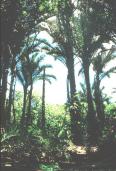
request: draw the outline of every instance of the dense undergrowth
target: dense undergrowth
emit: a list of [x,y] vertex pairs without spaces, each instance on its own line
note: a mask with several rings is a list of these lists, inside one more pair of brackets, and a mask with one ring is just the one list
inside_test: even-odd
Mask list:
[[[2,164],[8,163],[7,158],[9,158],[11,165],[16,166],[28,166],[31,168],[36,168],[40,167],[48,171],[52,168],[52,170],[58,170],[59,163],[61,167],[62,167],[71,163],[80,163],[81,166],[84,161],[84,166],[88,163],[92,164],[91,162],[95,163],[103,161],[107,164],[109,162],[114,162],[115,156],[115,146],[116,141],[115,126],[116,119],[114,114],[111,115],[112,105],[111,107],[107,106],[106,109],[107,114],[106,121],[104,128],[102,131],[102,135],[98,136],[99,141],[94,146],[90,146],[87,138],[86,129],[86,118],[85,116],[81,118],[82,142],[80,146],[73,144],[70,139],[71,135],[70,130],[70,119],[69,114],[64,106],[57,105],[55,106],[48,105],[46,108],[46,128],[43,132],[39,126],[37,126],[37,117],[38,113],[33,105],[33,111],[32,109],[33,115],[33,125],[29,126],[26,132],[20,132],[20,125],[18,121],[18,117],[21,114],[17,115],[17,122],[10,127],[7,131],[2,130],[1,139],[1,148]],[[18,101],[15,103],[19,103]],[[80,166],[75,166],[78,167]]]

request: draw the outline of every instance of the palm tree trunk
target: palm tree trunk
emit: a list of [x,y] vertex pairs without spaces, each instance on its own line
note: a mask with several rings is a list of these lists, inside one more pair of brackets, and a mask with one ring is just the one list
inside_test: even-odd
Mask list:
[[78,109],[74,107],[74,103],[76,102],[75,99],[76,87],[75,79],[74,66],[74,61],[73,56],[71,52],[72,51],[67,51],[67,64],[68,72],[70,87],[70,92],[71,102],[70,106],[71,104],[70,110],[71,126],[71,131],[72,139],[73,143],[78,145],[82,143],[81,133],[80,126],[78,123],[79,121],[79,113]]
[[80,128],[79,123],[78,125],[79,118],[79,114],[78,109],[74,107],[74,103],[76,102],[74,97],[76,92],[75,75],[74,70],[74,66],[73,49],[73,40],[72,27],[70,23],[71,21],[71,16],[69,15],[69,11],[70,9],[70,14],[73,13],[72,9],[69,2],[67,1],[65,1],[65,9],[61,7],[63,6],[59,3],[59,8],[58,6],[59,14],[58,16],[59,20],[59,26],[63,25],[62,26],[61,28],[60,26],[60,30],[63,31],[66,41],[63,46],[64,46],[66,59],[66,64],[68,69],[68,73],[70,85],[70,95],[71,99],[70,108],[71,128],[71,136],[73,143],[78,144],[80,144],[81,139]]
[[92,144],[96,143],[97,133],[97,123],[95,114],[95,110],[94,109],[92,96],[90,84],[89,69],[89,64],[87,62],[83,61],[83,65],[84,69],[85,80],[87,91],[87,101],[88,107],[87,122],[88,138],[88,139],[90,143],[91,144]]
[[2,103],[0,103],[1,119],[0,117],[1,121],[1,126],[2,128],[6,128],[7,121],[7,117],[6,112],[7,112],[6,108],[7,110],[6,99],[7,85],[8,75],[8,71],[11,57],[10,59],[10,56],[8,46],[8,42],[4,43],[6,42],[1,42],[4,44],[0,44],[0,52],[1,52],[0,56],[1,54],[0,59],[0,65],[1,67],[0,72],[1,70],[0,77],[1,80],[0,81],[1,88],[0,101]]
[[26,125],[26,111],[27,97],[27,87],[24,87],[24,92],[23,105],[22,113],[21,122],[21,130],[23,130],[23,127],[25,131]]
[[104,122],[104,118],[105,120],[104,115],[104,109],[103,105],[102,96],[100,89],[100,84],[99,73],[96,73],[96,77],[95,88],[95,100],[96,108],[97,116],[101,126],[99,127],[103,128]]
[[70,87],[69,82],[70,84],[69,80],[69,76],[67,74],[66,86],[67,84],[67,102],[70,103]]
[[33,87],[33,83],[31,82],[30,90],[29,95],[29,102],[28,107],[27,120],[27,125],[30,125],[32,121],[31,120],[31,107],[32,93]]
[[41,127],[43,131],[44,133],[45,131],[45,69],[44,67],[43,76],[43,85],[42,98],[42,114],[41,123]]
[[6,113],[6,99],[7,85],[8,70],[8,69],[4,67],[3,68],[2,75],[2,79],[1,83],[2,81],[1,90],[1,101],[0,99],[1,103],[0,107],[1,113],[1,126],[2,128],[6,128],[6,122],[7,118]]
[[15,106],[15,102],[14,104],[15,100],[15,90],[16,82],[16,78],[15,80],[13,90],[13,124],[16,124],[16,119]]
[[11,121],[11,110],[13,102],[13,88],[15,77],[13,73],[12,72],[11,79],[10,87],[9,96],[8,108],[7,115],[7,125],[9,128]]

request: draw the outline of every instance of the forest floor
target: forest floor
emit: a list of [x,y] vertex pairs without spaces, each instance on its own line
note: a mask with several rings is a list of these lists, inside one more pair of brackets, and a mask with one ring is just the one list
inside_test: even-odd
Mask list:
[[64,162],[62,166],[61,164],[57,169],[54,168],[55,164],[54,166],[52,165],[50,166],[49,164],[45,165],[43,163],[43,167],[39,167],[38,169],[36,168],[37,169],[33,169],[27,166],[16,166],[6,165],[3,167],[1,167],[1,171],[116,171],[116,162],[115,164],[108,161],[107,163],[101,163],[103,162],[99,163],[101,162],[96,163],[94,162],[95,163],[90,162],[86,163],[88,162],[84,163],[84,162],[79,165],[80,164],[72,163],[65,163],[64,165]]
[[[72,153],[72,161],[62,161],[64,160],[57,161],[57,165],[56,163],[39,163],[38,161],[38,168],[36,163],[36,167],[34,167],[34,165],[30,159],[28,164],[24,160],[23,163],[18,162],[20,161],[14,161],[9,157],[5,156],[1,158],[1,171],[116,171],[116,154],[115,152],[109,155],[100,157],[101,154],[96,152],[96,149],[94,153],[93,151],[88,157],[88,153],[87,155],[86,152],[84,148],[78,147],[80,148],[76,149],[77,153]],[[58,165],[57,166],[57,167],[54,166]]]

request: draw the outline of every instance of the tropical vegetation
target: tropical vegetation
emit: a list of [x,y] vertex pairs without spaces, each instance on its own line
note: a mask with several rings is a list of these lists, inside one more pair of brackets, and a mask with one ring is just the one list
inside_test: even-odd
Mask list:
[[[24,170],[37,171],[37,169],[46,170],[93,170],[116,169],[116,129],[115,125],[116,121],[115,79],[111,84],[110,77],[114,78],[116,71],[116,58],[116,1],[112,0],[52,0],[32,0],[2,0],[0,9],[1,13],[0,74],[0,107],[1,121],[0,125],[1,133],[1,167],[3,171],[8,169],[15,170]],[[49,59],[53,58],[55,62],[60,61],[67,70],[66,80],[66,89],[67,99],[64,104],[49,104],[46,100],[46,90],[47,82],[51,84],[58,80],[53,71],[53,67]],[[114,85],[112,90],[112,98],[105,91],[109,84]],[[19,83],[22,87],[22,91],[17,90]],[[42,32],[46,33],[49,36],[40,36]],[[105,86],[103,83],[106,78],[109,80]],[[56,90],[60,95],[61,91],[58,86]],[[33,87],[38,84],[37,90]],[[42,86],[40,91],[39,84]],[[62,72],[59,67],[59,72]],[[80,82],[80,76],[82,81]]]

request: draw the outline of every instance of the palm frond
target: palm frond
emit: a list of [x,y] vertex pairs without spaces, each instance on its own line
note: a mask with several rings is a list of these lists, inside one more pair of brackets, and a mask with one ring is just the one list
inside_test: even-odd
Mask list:
[[83,93],[86,94],[86,87],[84,83],[80,83],[81,88]]
[[52,79],[51,78],[55,80],[57,79],[56,76],[50,74],[46,74],[45,77],[46,78]]
[[115,59],[116,56],[112,54],[111,50],[106,56],[102,58],[102,66],[105,67],[111,60]]
[[55,60],[58,60],[66,66],[66,58],[63,57],[65,56],[59,56],[61,55],[57,56],[58,55],[54,56]]
[[78,77],[79,75],[84,73],[84,68],[82,66],[78,73]]
[[106,77],[110,77],[110,74],[115,73],[116,73],[116,67],[113,67],[108,70],[104,72],[100,75],[100,82],[104,77],[108,76]]
[[54,60],[59,60],[60,61],[65,65],[66,65],[66,61],[65,56],[63,49],[59,46],[54,46],[50,44],[48,44],[42,47],[42,49],[43,49],[48,52],[47,53],[47,54],[52,56],[56,59]]
[[50,84],[52,84],[51,80],[47,78],[45,78],[45,82],[46,81]]

